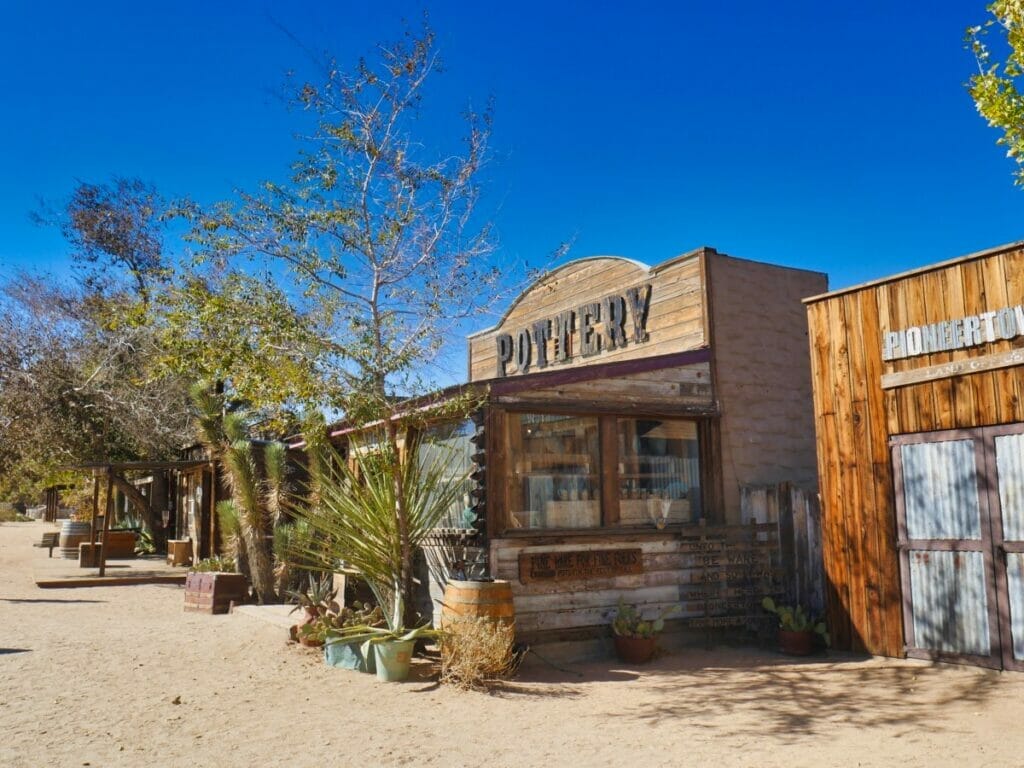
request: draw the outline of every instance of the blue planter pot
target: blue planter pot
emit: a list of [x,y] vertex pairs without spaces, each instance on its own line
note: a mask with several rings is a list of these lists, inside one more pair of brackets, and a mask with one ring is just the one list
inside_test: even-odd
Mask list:
[[360,645],[355,643],[329,642],[324,645],[324,656],[326,664],[333,667],[371,673],[375,672],[376,666],[372,648],[368,658],[363,655]]

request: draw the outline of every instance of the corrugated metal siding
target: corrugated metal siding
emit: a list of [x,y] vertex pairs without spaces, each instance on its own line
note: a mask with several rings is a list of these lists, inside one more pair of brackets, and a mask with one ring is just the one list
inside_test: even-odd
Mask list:
[[908,534],[911,539],[966,539],[977,540],[981,538],[974,446],[973,440],[954,440],[945,442],[909,444],[900,447],[903,472],[904,497]]
[[990,655],[990,648],[987,595],[983,555],[979,552],[910,551],[910,569],[913,606],[914,644],[917,648],[960,654]]
[[1016,434],[994,437],[998,477],[998,483],[1003,522],[1004,539],[1011,541],[1024,541],[1024,435]]
[[1024,555],[1012,553],[1007,555],[1007,573],[1013,654],[1015,660],[1024,660]]

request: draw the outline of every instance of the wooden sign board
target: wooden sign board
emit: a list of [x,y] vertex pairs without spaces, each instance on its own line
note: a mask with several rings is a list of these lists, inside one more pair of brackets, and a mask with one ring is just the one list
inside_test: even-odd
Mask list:
[[541,581],[573,581],[643,573],[642,551],[639,547],[626,549],[609,549],[547,552],[520,552],[519,557],[519,578],[522,583]]

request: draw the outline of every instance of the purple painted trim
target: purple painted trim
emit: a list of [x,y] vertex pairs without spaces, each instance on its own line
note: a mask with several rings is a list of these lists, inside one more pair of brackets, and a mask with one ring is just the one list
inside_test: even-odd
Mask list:
[[493,395],[509,394],[529,389],[538,389],[607,378],[611,378],[712,361],[712,352],[708,346],[678,353],[562,369],[472,382],[476,385],[489,387]]

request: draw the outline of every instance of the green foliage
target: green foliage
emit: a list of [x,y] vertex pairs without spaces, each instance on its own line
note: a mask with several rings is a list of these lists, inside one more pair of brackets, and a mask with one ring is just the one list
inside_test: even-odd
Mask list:
[[236,572],[236,567],[235,562],[231,557],[218,555],[200,560],[191,567],[191,571],[202,572],[217,572],[232,573]]
[[[991,17],[982,24],[967,29],[966,44],[976,58],[979,71],[969,79],[968,89],[978,111],[990,126],[1003,132],[996,144],[1006,147],[1006,153],[1018,166],[1015,173],[1017,185],[1024,185],[1024,98],[1020,92],[1021,77],[1024,72],[1024,5],[1018,0],[997,0],[986,7]],[[1001,62],[988,43],[988,33],[994,29],[999,30],[1005,38],[999,42],[1006,47],[1005,57]]]
[[135,553],[138,555],[151,555],[156,554],[157,549],[153,539],[152,533],[146,528],[140,528],[137,541],[135,547]]
[[288,590],[287,594],[295,603],[294,611],[301,608],[320,617],[325,616],[330,613],[337,614],[340,609],[336,601],[337,591],[333,588],[331,576],[327,574],[317,575],[309,574],[307,588],[300,590]]
[[[461,495],[464,478],[450,478],[451,450],[432,451],[430,462],[417,461],[413,450],[400,454],[386,441],[370,447],[355,444],[350,447],[351,464],[327,445],[321,448],[325,453],[315,464],[324,473],[317,479],[320,495],[318,506],[302,504],[296,509],[297,517],[306,522],[319,540],[318,548],[300,550],[294,554],[307,559],[320,557],[323,570],[332,571],[341,563],[358,571],[368,584],[385,610],[386,625],[395,636],[406,633],[405,614],[406,579],[411,577],[413,554]],[[376,629],[367,639],[379,637]]]
[[232,495],[230,507],[218,505],[218,514],[224,516],[224,531],[235,533],[236,551],[238,562],[247,566],[249,577],[261,603],[277,602],[276,585],[272,550],[267,541],[268,536],[272,539],[274,519],[268,510],[271,504],[267,497],[267,488],[257,457],[257,450],[263,450],[248,438],[248,424],[242,414],[229,411],[224,397],[211,393],[209,386],[198,384],[192,388],[192,397],[199,413],[200,436],[213,457],[221,461],[227,470],[226,479]]
[[762,599],[762,608],[778,617],[780,630],[796,632],[812,632],[822,637],[827,645],[831,642],[826,623],[815,618],[801,606],[785,606],[777,605],[771,596]]
[[191,203],[180,206],[197,249],[194,269],[202,275],[180,285],[176,307],[168,322],[169,358],[184,361],[184,368],[229,382],[234,392],[257,408],[291,401],[304,410],[323,404],[343,411],[354,424],[375,421],[389,412],[395,392],[412,395],[430,386],[420,378],[454,329],[493,304],[499,272],[488,260],[493,250],[490,227],[473,215],[479,194],[476,178],[485,158],[491,115],[468,112],[461,145],[431,147],[416,137],[426,81],[438,70],[433,33],[426,27],[395,44],[378,47],[379,58],[361,61],[348,71],[333,60],[318,62],[317,79],[295,84],[295,101],[313,130],[306,130],[288,182],[267,181],[258,192],[241,193],[237,200],[205,209]]
[[0,420],[5,438],[0,443],[0,495],[33,500],[46,485],[61,483],[59,468],[104,458],[115,461],[172,459],[183,436],[191,431],[186,384],[177,376],[159,378],[153,375],[160,351],[150,312],[154,296],[168,278],[163,252],[163,203],[153,189],[135,180],[117,179],[110,185],[79,184],[61,211],[36,214],[38,222],[59,226],[70,244],[74,279],[66,282],[41,274],[13,274],[0,281]]
[[664,629],[664,618],[677,607],[670,606],[662,610],[655,619],[644,619],[641,612],[637,607],[627,604],[620,598],[616,614],[613,618],[612,625],[613,632],[620,636],[638,638],[652,638]]

